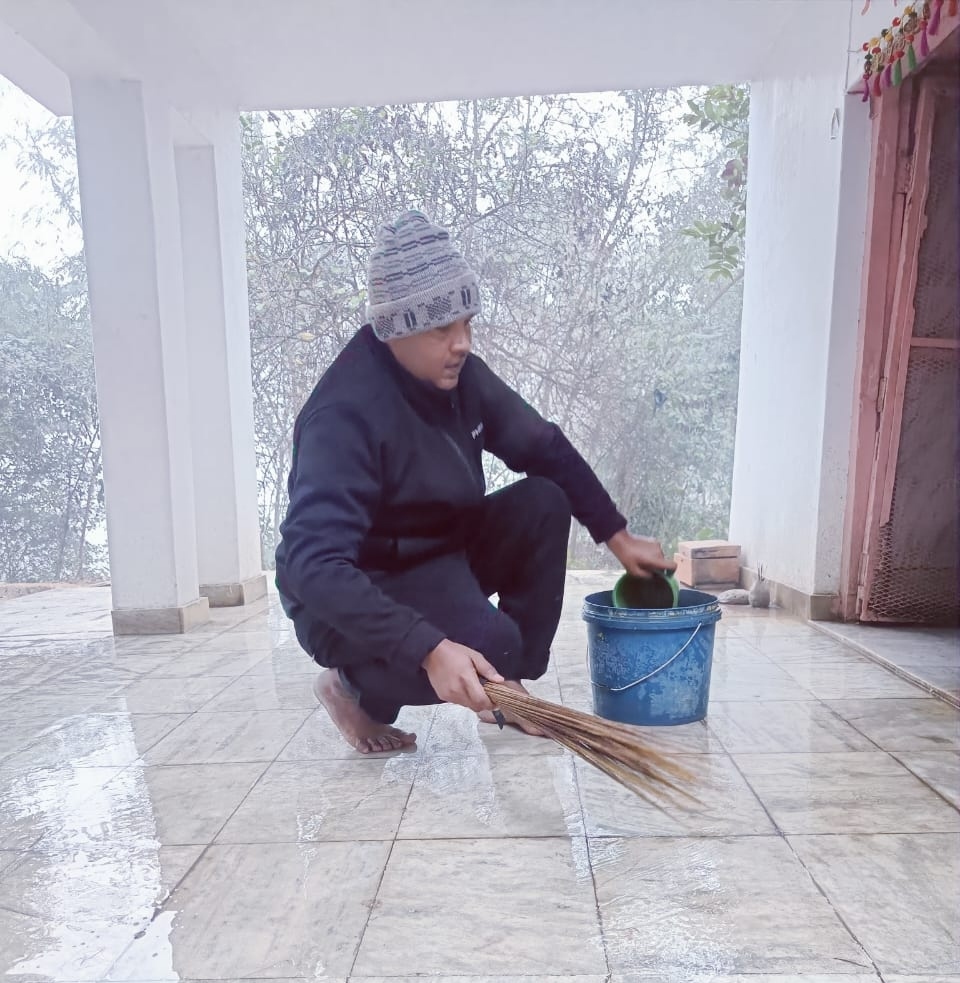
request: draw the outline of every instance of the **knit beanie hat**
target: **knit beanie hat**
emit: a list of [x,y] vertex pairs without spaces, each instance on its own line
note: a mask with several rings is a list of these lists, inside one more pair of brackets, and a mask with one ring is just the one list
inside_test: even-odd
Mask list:
[[480,301],[477,277],[452,242],[446,230],[434,224],[420,211],[408,210],[381,228],[376,244],[369,257],[367,318],[379,339],[385,341],[441,327],[479,312]]

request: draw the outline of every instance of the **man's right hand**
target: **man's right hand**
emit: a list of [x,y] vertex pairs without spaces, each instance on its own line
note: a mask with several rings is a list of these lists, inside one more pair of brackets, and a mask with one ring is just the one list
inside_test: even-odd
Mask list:
[[445,702],[454,703],[479,712],[493,709],[492,705],[483,688],[481,679],[494,682],[504,682],[503,678],[482,654],[464,645],[445,639],[427,655],[422,664],[438,697]]

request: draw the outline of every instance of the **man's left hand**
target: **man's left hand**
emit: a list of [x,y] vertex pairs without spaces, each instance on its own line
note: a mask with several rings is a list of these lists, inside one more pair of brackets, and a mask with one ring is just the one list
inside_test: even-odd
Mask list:
[[659,572],[676,570],[676,564],[665,558],[660,543],[653,539],[634,536],[624,529],[609,539],[606,544],[628,573],[637,577],[647,577]]

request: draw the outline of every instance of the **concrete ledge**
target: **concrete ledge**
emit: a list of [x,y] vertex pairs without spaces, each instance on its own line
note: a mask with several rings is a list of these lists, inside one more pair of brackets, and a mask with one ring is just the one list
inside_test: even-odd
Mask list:
[[[771,604],[789,613],[806,620],[817,621],[836,621],[841,620],[837,612],[838,596],[833,594],[809,594],[787,585],[767,579],[771,594]],[[741,567],[741,584],[748,590],[756,580],[756,572],[748,567]]]
[[214,584],[200,585],[199,592],[202,598],[206,598],[211,608],[242,606],[246,605],[266,596],[267,592],[267,580],[265,574],[261,574],[239,583]]
[[186,605],[178,607],[151,609],[127,609],[111,611],[114,635],[125,635],[182,634],[186,633],[210,620],[209,603],[204,596]]
[[13,599],[22,597],[53,589],[58,585],[53,584],[39,583],[0,583],[0,600]]
[[825,624],[816,626],[817,630],[841,643],[852,648],[904,680],[914,685],[955,708],[960,710],[960,696],[925,679],[917,673],[909,670],[870,648],[868,644],[851,637],[834,627]]

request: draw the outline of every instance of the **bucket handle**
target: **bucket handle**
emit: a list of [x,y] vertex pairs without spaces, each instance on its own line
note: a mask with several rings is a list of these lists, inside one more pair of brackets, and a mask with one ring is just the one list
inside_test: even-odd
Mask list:
[[617,693],[623,692],[650,679],[665,669],[681,656],[694,640],[703,625],[702,621],[696,627],[690,637],[680,649],[669,659],[662,665],[638,679],[623,686],[617,687],[610,687],[592,680],[593,685],[600,686],[610,692]]

